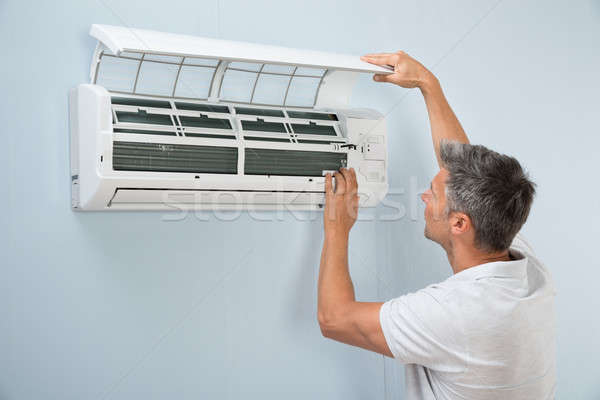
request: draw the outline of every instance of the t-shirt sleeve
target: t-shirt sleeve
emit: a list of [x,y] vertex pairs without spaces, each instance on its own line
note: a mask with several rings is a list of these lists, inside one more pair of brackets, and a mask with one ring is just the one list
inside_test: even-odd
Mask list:
[[464,343],[465,338],[459,304],[455,303],[447,289],[437,285],[433,285],[421,290],[385,302],[380,311],[380,322],[387,344],[395,358],[406,364],[419,364],[436,370],[457,372],[461,371],[466,367],[467,359],[466,347]]

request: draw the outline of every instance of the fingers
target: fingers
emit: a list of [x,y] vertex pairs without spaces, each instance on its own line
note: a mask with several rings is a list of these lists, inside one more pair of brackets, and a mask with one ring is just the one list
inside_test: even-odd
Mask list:
[[[375,65],[384,66],[390,66],[395,69],[395,65],[397,64],[398,60],[398,54],[386,53],[381,53],[379,54],[369,54],[361,56],[361,60]],[[373,74],[373,79],[378,82],[391,82],[391,74]]]
[[369,53],[371,54],[366,54],[362,56],[361,57],[362,60],[366,61],[368,60],[374,62],[381,61],[386,59],[395,54],[396,53]]
[[[356,219],[357,219],[359,207],[359,197],[357,193],[358,184],[356,174],[354,168],[340,168],[340,170],[335,172],[332,176],[329,172],[325,176],[325,189],[326,195],[325,202],[324,219],[326,226],[336,225],[345,227],[349,230]],[[335,184],[335,189],[332,185]]]
[[361,57],[361,60],[372,64],[379,65],[388,65],[393,67],[398,63],[399,55],[395,53],[381,53],[379,54],[369,54]]
[[336,195],[340,194],[340,195],[345,193],[346,189],[346,182],[344,177],[343,174],[338,171],[334,173],[335,183],[335,193]]
[[355,170],[352,168],[349,169],[345,168],[341,168],[340,170],[335,172],[333,176],[335,179],[335,190],[333,189],[332,176],[330,173],[327,173],[325,177],[325,193],[328,195],[334,194],[338,195],[347,193],[356,194],[358,190],[358,185]]
[[330,196],[333,195],[332,175],[330,174],[332,173],[327,173],[325,179],[325,190],[326,196]]
[[344,177],[346,183],[345,192],[351,194],[355,194],[357,191],[357,186],[356,177],[355,173],[353,169],[341,168],[341,172]]
[[351,177],[351,181],[352,185],[355,189],[356,193],[358,190],[358,186],[356,174],[354,168],[350,168]]
[[394,53],[368,53],[370,54],[366,54],[362,56],[360,57],[362,58],[369,58],[383,56],[390,55]]

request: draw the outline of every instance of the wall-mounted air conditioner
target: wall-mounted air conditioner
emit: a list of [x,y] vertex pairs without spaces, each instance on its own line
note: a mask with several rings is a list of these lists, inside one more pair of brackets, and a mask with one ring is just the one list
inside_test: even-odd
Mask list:
[[387,187],[386,125],[383,116],[376,111],[347,109],[347,103],[358,73],[389,73],[385,69],[362,62],[359,57],[195,37],[105,25],[92,25],[90,34],[98,40],[91,67],[91,84],[80,84],[70,92],[72,206],[81,210],[212,209],[318,209],[324,205],[324,172],[352,166],[357,173],[361,206],[374,206],[386,195]]

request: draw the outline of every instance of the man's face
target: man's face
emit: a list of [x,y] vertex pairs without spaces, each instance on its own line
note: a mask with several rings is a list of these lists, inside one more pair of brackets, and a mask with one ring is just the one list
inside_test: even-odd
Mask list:
[[450,228],[448,218],[445,211],[447,202],[446,195],[446,181],[449,175],[448,171],[442,168],[433,179],[429,189],[424,192],[421,197],[426,206],[424,215],[426,224],[425,229],[425,237],[438,243],[445,248],[450,242]]

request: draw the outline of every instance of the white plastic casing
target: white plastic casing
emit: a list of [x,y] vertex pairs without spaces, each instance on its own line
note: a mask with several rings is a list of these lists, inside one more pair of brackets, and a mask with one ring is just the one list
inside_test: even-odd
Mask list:
[[[248,142],[234,124],[236,140],[227,139],[133,134],[114,132],[111,98],[115,93],[98,84],[81,84],[70,91],[72,207],[78,210],[158,210],[205,209],[310,210],[322,208],[324,201],[324,176],[286,176],[244,175],[242,153]],[[320,53],[307,61],[307,65],[327,69],[317,93],[314,106],[307,111],[324,111],[336,114],[339,121],[335,127],[346,144],[331,144],[329,148],[321,144],[287,144],[263,142],[252,144],[264,148],[338,152],[347,153],[347,166],[356,169],[361,207],[375,206],[387,193],[387,143],[385,118],[375,110],[347,110],[346,106],[357,72],[381,72],[382,70],[351,58],[339,59]],[[172,145],[195,145],[236,146],[240,156],[237,174],[220,174],[185,172],[126,171],[113,169],[113,141],[123,141]],[[94,25],[91,33],[102,41],[95,54],[92,69],[92,83],[96,78],[99,49],[110,49],[115,53],[137,51],[155,54],[182,54],[180,48],[185,48],[186,54],[204,43],[202,38],[190,38],[186,44],[172,40],[173,34],[138,30],[130,37],[124,40],[130,30],[125,28]],[[264,46],[231,42],[236,44],[219,50],[233,58],[238,53],[237,60],[287,64],[306,55],[304,51],[290,49],[279,59],[268,52],[273,46]],[[131,49],[118,43],[145,39],[159,44],[160,49],[146,48]],[[197,104],[217,104],[235,107],[237,103],[214,99],[209,100],[196,100]],[[198,50],[193,55],[219,57],[222,63],[225,56],[214,53],[219,47],[212,46],[211,52]],[[306,111],[308,109],[285,106],[262,106],[266,108]],[[130,97],[148,99],[161,98],[133,93]],[[249,60],[252,50],[260,53]]]

